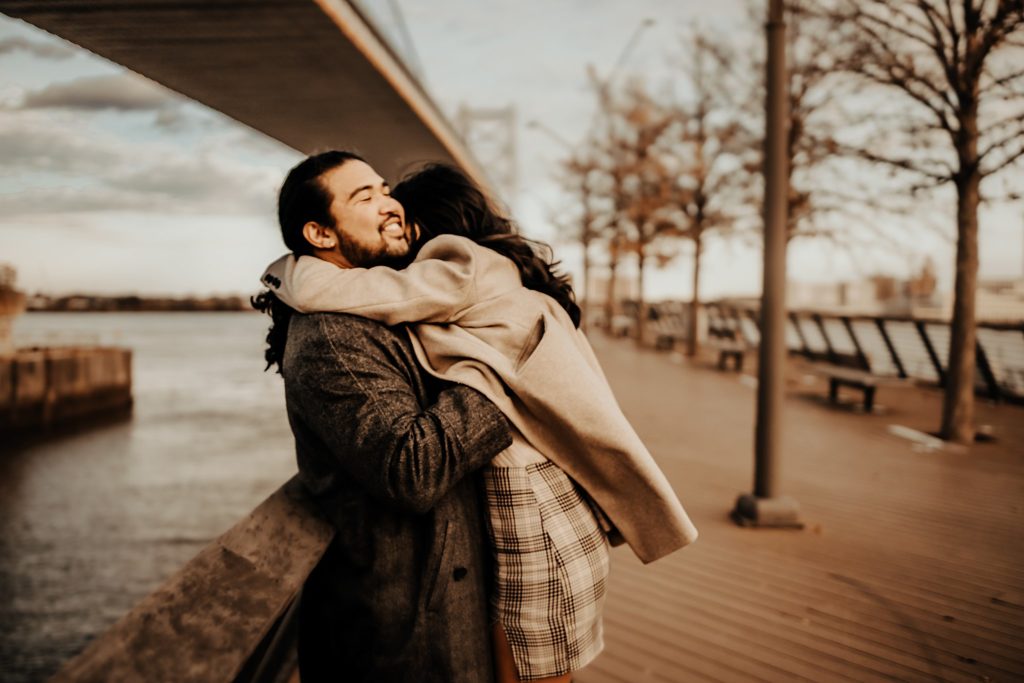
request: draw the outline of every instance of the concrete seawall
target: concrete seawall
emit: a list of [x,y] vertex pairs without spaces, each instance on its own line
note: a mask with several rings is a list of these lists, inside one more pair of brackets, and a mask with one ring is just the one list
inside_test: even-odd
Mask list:
[[12,354],[0,357],[0,435],[43,431],[98,416],[128,412],[132,405],[131,349],[102,347],[40,348],[19,349]]

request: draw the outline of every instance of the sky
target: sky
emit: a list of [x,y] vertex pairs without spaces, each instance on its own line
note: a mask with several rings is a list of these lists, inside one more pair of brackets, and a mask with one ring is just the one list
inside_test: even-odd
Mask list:
[[[16,267],[19,287],[30,292],[162,295],[250,294],[264,266],[283,251],[273,212],[277,189],[287,170],[301,158],[299,153],[124,69],[19,21],[0,16],[0,261]],[[641,74],[653,85],[671,83],[675,75],[670,56],[680,50],[682,31],[695,20],[708,29],[737,35],[744,16],[743,0],[719,0],[713,4],[675,0],[522,0],[363,0],[359,3],[403,55],[444,113],[453,118],[460,105],[474,107],[515,106],[519,191],[505,198],[527,235],[550,241],[569,271],[579,271],[580,250],[553,225],[570,215],[577,199],[562,189],[556,167],[571,146],[581,142],[596,109],[595,93],[586,76],[590,64],[602,78],[625,79]],[[952,216],[943,235],[921,230],[903,254],[884,249],[856,255],[822,243],[793,244],[789,256],[790,279],[814,282],[853,280],[878,272],[905,276],[930,256],[937,265],[941,287],[948,290],[953,278]],[[986,208],[981,215],[981,278],[1021,278],[1024,261],[1024,206]],[[760,286],[760,253],[756,245],[711,241],[702,270],[702,290],[707,297],[756,294]],[[689,297],[690,269],[685,254],[667,268],[650,271],[646,288],[651,299]],[[655,22],[642,31],[618,70],[612,70],[640,23],[649,18]]]

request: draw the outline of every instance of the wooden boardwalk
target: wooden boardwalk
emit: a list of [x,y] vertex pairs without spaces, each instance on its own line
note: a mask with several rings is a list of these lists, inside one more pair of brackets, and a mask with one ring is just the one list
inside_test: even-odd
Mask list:
[[754,530],[735,527],[727,516],[738,493],[751,491],[755,392],[753,378],[718,372],[707,363],[689,364],[664,352],[637,351],[631,342],[593,336],[594,345],[626,413],[669,476],[702,534],[696,544],[656,563],[643,567],[626,548],[615,549],[606,619],[606,652],[576,677],[577,683],[717,681],[1024,681],[1024,407],[979,404],[979,422],[991,424],[998,441],[960,450],[926,451],[891,432],[890,424],[925,430],[937,428],[941,396],[937,390],[908,387],[879,389],[879,415],[826,406],[824,384],[794,366],[789,379],[782,488],[800,502],[807,527],[804,531]]

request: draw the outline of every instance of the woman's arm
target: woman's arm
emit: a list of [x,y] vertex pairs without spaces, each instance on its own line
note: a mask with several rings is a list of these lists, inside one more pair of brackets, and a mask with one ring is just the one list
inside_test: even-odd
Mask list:
[[370,268],[341,268],[315,257],[304,256],[297,259],[290,255],[279,259],[268,268],[262,279],[284,303],[300,312],[338,312],[354,314],[392,325],[407,322],[448,322],[476,299],[475,279],[478,265],[472,242],[464,238],[444,234],[429,241],[412,264],[401,271],[381,266]]

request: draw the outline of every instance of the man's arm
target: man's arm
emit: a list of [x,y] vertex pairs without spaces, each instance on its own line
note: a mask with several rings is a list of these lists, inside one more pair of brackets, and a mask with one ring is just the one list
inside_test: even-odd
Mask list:
[[321,438],[340,467],[373,496],[420,514],[428,510],[468,473],[480,467],[512,443],[508,421],[495,405],[471,387],[454,385],[440,392],[435,404],[422,408],[404,368],[396,363],[390,352],[374,334],[377,323],[341,315],[317,315],[307,322],[318,328],[301,341],[285,368],[290,381],[289,399],[300,407],[301,418]]

